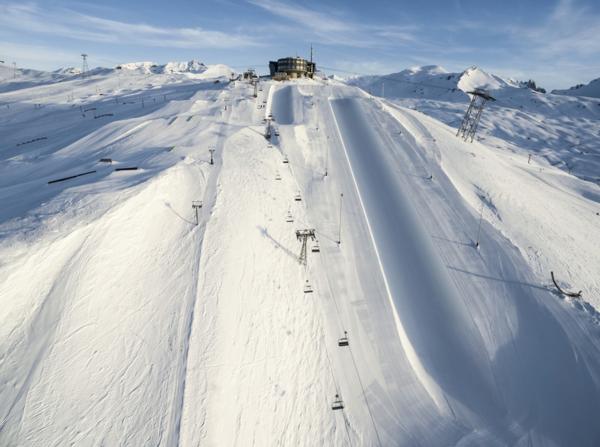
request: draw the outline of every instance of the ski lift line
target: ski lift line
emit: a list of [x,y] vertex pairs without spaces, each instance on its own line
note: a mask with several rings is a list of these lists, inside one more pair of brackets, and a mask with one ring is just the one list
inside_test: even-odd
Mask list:
[[[349,351],[351,355],[352,363],[357,377],[362,390],[364,399],[378,440],[378,445],[381,447],[382,445],[380,436],[372,412],[363,383],[352,349],[352,347],[348,344]],[[336,308],[338,323],[343,329],[344,326],[342,316],[337,300],[334,293],[333,293],[329,276],[326,275],[327,279],[327,286],[329,290],[329,293],[333,301]],[[344,332],[346,335],[347,333],[345,330]]]
[[[378,441],[378,445],[381,447],[383,446],[374,418],[368,399],[366,391],[351,347],[352,346],[348,345],[352,360],[352,363],[361,388],[370,418]],[[339,326],[344,327],[342,316],[340,309],[332,289],[329,277],[326,274],[327,282],[327,288],[336,308],[337,318]],[[324,320],[323,310],[321,308],[321,318]],[[327,354],[328,355],[327,345],[325,345]],[[330,367],[332,368],[331,362]],[[322,326],[321,329],[323,331]]]
[[346,429],[346,432],[350,446],[352,446],[352,444],[349,432],[350,423],[345,412],[343,411],[342,410],[342,415],[344,420],[344,424]]
[[[321,324],[319,325],[321,342],[325,348],[325,352],[326,356],[332,379],[333,380],[336,393],[339,397],[340,391],[340,387],[334,373],[334,369],[329,352],[326,341],[325,336],[323,325],[324,321],[324,317],[322,312],[320,312],[321,316]],[[351,445],[350,435],[346,423],[343,425],[345,425],[347,436]],[[330,404],[327,399],[327,395],[328,394],[324,393],[324,398],[326,402],[328,408]],[[313,306],[316,306],[316,304],[313,300]]]
[[[369,404],[366,391],[352,351],[350,349],[354,369],[363,393],[363,395],[372,424],[378,441],[378,445],[382,447],[381,437],[377,428],[371,408]],[[333,381],[336,389],[336,393],[339,394],[339,386],[335,378],[334,371],[326,341],[323,326],[325,322],[325,317],[321,306],[321,317],[322,323],[320,327],[321,333],[321,339],[325,346],[325,350]],[[343,322],[339,306],[332,291],[331,285],[327,277],[329,293],[334,302],[338,319],[338,325],[341,325],[343,330]],[[300,186],[294,173],[294,168],[290,164],[290,170],[295,183],[298,188]]]
[[364,399],[375,431],[379,446],[381,447],[383,446],[378,429],[368,400],[366,390],[363,383],[362,379],[358,371],[358,369],[352,349],[350,345],[348,347],[354,367],[356,371],[358,380],[362,390]]
[[[334,383],[336,394],[338,397],[340,394],[340,387],[338,381],[336,380],[333,363],[330,355],[326,340],[325,335],[324,325],[326,321],[325,316],[323,310],[321,306],[319,306],[320,312],[318,312],[320,315],[321,324],[319,325],[320,337],[322,343],[325,349],[325,352],[331,376]],[[344,424],[349,444],[352,446],[352,443],[348,427],[348,422],[346,418],[344,418]],[[326,401],[327,408],[330,404],[327,399],[327,395],[324,393],[324,398]],[[313,306],[317,306],[317,305],[313,300]]]
[[[352,359],[352,363],[361,388],[366,405],[378,440],[378,445],[381,447],[382,445],[380,436],[368,400],[366,390],[363,383],[352,349],[352,348],[349,344],[348,346]],[[327,286],[329,290],[329,293],[333,301],[336,308],[338,323],[343,329],[343,324],[342,315],[336,298],[332,291],[331,283],[329,278],[326,274],[327,280]],[[344,332],[346,335],[347,333],[345,330]]]

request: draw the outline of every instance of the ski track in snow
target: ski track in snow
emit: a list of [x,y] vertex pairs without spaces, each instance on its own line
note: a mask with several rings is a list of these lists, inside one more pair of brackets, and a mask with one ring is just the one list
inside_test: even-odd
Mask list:
[[[552,178],[479,142],[469,146],[454,137],[453,128],[335,81],[264,82],[256,100],[248,83],[212,82],[226,69],[209,67],[203,74],[149,74],[143,63],[117,73],[97,73],[87,80],[37,81],[0,93],[0,102],[9,105],[0,119],[5,144],[0,171],[0,373],[0,445],[255,445],[361,445],[444,446],[448,445],[597,446],[600,436],[595,419],[600,412],[600,338],[593,306],[557,299],[540,278],[546,258],[530,257],[534,245],[552,259],[567,243],[566,235],[551,252],[528,231],[515,232],[521,216],[547,236],[554,207],[545,212],[489,179],[490,158],[498,168],[497,177],[521,184],[540,200],[557,190]],[[560,178],[560,205],[588,214],[592,193],[578,183]],[[321,252],[308,251],[308,267],[299,265],[296,229],[315,228]],[[568,224],[591,234],[594,222],[573,212]],[[481,199],[487,213],[482,226],[479,249],[474,248]],[[262,119],[273,112],[275,135],[267,142]],[[581,264],[570,265],[576,278],[594,258],[585,251]],[[97,173],[50,185],[49,180],[92,170]],[[330,410],[336,392],[344,399],[344,411]],[[191,201],[204,200],[196,226]],[[348,332],[350,347],[337,346],[344,331]],[[114,172],[115,167],[138,166],[138,171]],[[215,164],[209,165],[209,147],[215,147]],[[22,146],[16,145],[40,136],[48,137]],[[302,293],[307,279],[314,293]],[[597,276],[585,291],[595,291]],[[343,196],[340,238],[339,208]]]

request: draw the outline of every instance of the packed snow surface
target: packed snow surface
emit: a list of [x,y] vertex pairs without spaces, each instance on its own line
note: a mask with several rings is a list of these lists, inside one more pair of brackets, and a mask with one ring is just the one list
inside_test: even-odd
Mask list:
[[[368,90],[385,83],[385,101],[339,81],[261,82],[256,99],[250,83],[229,81],[231,69],[219,65],[134,63],[81,76],[35,73],[0,83],[0,131],[3,143],[0,175],[0,445],[318,446],[597,446],[600,442],[600,318],[594,307],[600,303],[598,214],[600,193],[584,167],[569,173],[557,160],[573,163],[574,153],[523,141],[543,123],[547,137],[568,138],[554,120],[576,126],[567,109],[597,119],[585,100],[554,96],[531,107],[525,99],[538,97],[477,68],[455,75],[437,67],[413,68],[397,77],[429,84],[426,88],[374,78],[353,81]],[[484,119],[482,139],[469,144],[457,138],[454,120],[466,106],[467,90],[484,85],[511,105]],[[307,264],[299,263],[300,243],[295,230],[314,228],[316,238],[307,240]],[[558,295],[549,278],[550,266],[564,289],[584,291],[581,300]],[[331,409],[337,395],[344,407]],[[350,345],[338,345],[345,333]]]

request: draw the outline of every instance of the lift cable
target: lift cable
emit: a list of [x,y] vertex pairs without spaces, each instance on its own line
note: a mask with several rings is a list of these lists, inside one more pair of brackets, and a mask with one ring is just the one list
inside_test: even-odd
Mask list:
[[[340,395],[340,387],[337,380],[335,376],[333,363],[330,355],[325,336],[324,327],[325,321],[324,316],[322,310],[320,313],[321,324],[319,326],[321,334],[321,341],[325,349],[325,352],[330,372],[334,385],[336,391],[336,395]],[[349,444],[352,446],[352,443],[348,427],[348,422],[344,414],[344,424]],[[291,166],[289,168],[295,183],[299,191],[300,187],[298,182]],[[309,274],[311,269],[305,264],[305,268]],[[327,398],[326,394],[324,397],[327,403],[328,408],[330,404]],[[316,306],[315,302],[313,300],[313,306]]]
[[[365,402],[377,439],[379,447],[383,446],[377,425],[375,421],[362,379],[350,345],[348,345],[350,352],[354,369],[360,385]],[[326,281],[328,290],[336,309],[336,314],[338,322],[338,326],[343,329],[345,327],[339,305],[332,290],[332,287],[328,275]],[[323,323],[326,317],[323,313],[323,309],[321,308]],[[331,362],[329,367],[333,368]],[[327,353],[327,345],[325,345]],[[330,361],[328,356],[328,360]]]
[[[324,321],[323,320],[320,326],[321,337],[321,341],[325,349],[326,356],[332,378],[336,391],[336,395],[340,395],[340,387],[337,381],[334,373],[334,369],[329,352],[327,345],[324,331],[323,326]],[[352,446],[347,420],[344,416],[346,434],[349,442],[350,446]],[[327,403],[328,408],[330,403],[327,399],[326,394],[324,397]],[[315,305],[314,300],[312,305]]]
[[[366,390],[363,383],[357,364],[350,345],[348,345],[356,375],[360,384],[367,409],[378,441],[378,445],[381,447],[383,445],[381,441],[380,435],[368,400]],[[333,292],[329,277],[326,275],[326,279],[328,291],[335,305],[338,324],[342,329],[345,327],[339,305],[334,293]]]

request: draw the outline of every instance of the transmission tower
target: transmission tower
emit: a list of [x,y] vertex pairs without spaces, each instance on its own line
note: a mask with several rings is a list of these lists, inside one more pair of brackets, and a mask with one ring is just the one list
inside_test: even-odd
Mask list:
[[267,140],[270,140],[272,135],[271,124],[271,117],[267,118],[267,126],[265,131],[265,135],[264,135]]
[[192,201],[192,207],[195,212],[196,221],[196,225],[200,224],[199,223],[199,209],[201,209],[203,205],[203,202],[201,201]]
[[251,82],[254,88],[253,97],[256,98],[257,98],[258,94],[258,79],[253,79]]
[[466,113],[456,135],[462,137],[464,141],[468,141],[472,142],[475,136],[476,132],[481,116],[485,103],[490,100],[495,102],[495,100],[487,91],[480,89],[476,89],[467,93],[471,95],[471,100]]
[[315,229],[306,229],[302,230],[297,230],[296,233],[297,239],[302,242],[301,249],[299,260],[300,264],[307,266],[307,242],[310,237],[314,242],[315,238]]
[[82,61],[82,72],[81,74],[82,78],[85,78],[86,74],[89,70],[87,59],[88,55],[84,53],[82,55],[81,53]]

